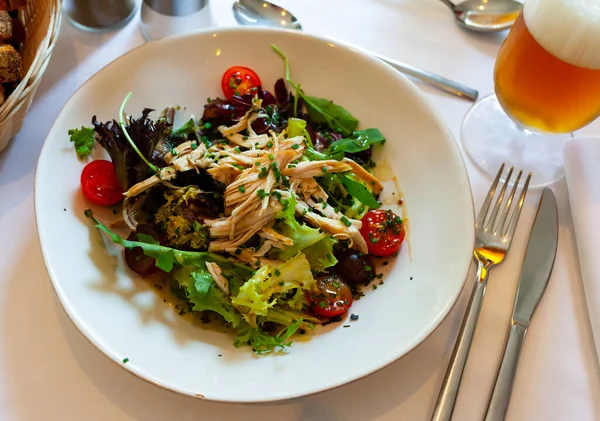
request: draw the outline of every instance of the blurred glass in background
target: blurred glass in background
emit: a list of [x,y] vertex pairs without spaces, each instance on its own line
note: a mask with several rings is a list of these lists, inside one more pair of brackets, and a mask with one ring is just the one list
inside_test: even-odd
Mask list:
[[142,33],[147,40],[157,39],[166,36],[185,33],[214,26],[214,22],[211,14],[208,0],[143,0],[141,8],[141,20],[140,24]]

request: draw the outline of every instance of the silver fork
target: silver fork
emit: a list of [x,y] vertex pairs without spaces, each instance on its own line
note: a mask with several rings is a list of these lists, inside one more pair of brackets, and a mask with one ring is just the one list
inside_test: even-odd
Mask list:
[[[447,421],[451,419],[459,389],[461,380],[485,294],[490,269],[504,260],[510,248],[527,191],[532,175],[529,173],[515,205],[514,200],[523,173],[522,169],[518,174],[507,200],[504,200],[514,168],[510,168],[504,182],[500,181],[506,165],[502,164],[482,206],[476,222],[476,239],[474,249],[474,257],[478,264],[478,268],[475,283],[450,361],[438,398],[431,421]],[[494,201],[494,197],[499,186],[502,187],[498,196]]]

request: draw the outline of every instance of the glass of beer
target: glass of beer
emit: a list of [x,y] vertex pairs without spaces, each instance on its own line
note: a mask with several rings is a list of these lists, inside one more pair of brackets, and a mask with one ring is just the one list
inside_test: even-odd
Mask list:
[[527,0],[520,15],[511,29],[498,54],[494,72],[495,95],[485,97],[473,106],[463,122],[462,139],[467,153],[478,166],[490,174],[495,174],[500,163],[504,162],[534,173],[533,183],[538,186],[550,184],[563,177],[562,145],[571,138],[573,132],[587,125],[600,116],[600,0]]

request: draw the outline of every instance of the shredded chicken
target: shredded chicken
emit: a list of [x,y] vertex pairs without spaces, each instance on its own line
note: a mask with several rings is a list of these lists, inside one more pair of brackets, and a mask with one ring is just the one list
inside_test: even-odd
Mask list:
[[[209,147],[196,141],[183,142],[165,155],[165,161],[168,165],[157,174],[133,186],[124,195],[128,198],[138,195],[161,182],[169,188],[176,187],[168,182],[175,178],[178,172],[205,169],[213,178],[226,186],[224,195],[225,215],[216,219],[206,219],[203,224],[208,227],[211,240],[208,251],[220,251],[232,254],[232,258],[251,265],[269,261],[264,257],[272,248],[283,249],[294,245],[293,240],[273,230],[274,220],[292,194],[297,198],[295,212],[303,217],[311,226],[321,229],[338,239],[349,240],[352,247],[366,253],[368,248],[360,233],[361,221],[347,218],[327,203],[328,195],[315,179],[327,173],[342,173],[350,171],[369,186],[376,195],[384,188],[379,180],[351,159],[314,161],[302,161],[306,146],[304,136],[287,137],[285,130],[280,133],[256,134],[251,125],[258,118],[268,117],[263,113],[261,99],[255,98],[249,111],[235,124],[229,127],[221,126],[217,129],[230,143],[216,143]],[[207,264],[207,268],[221,289],[228,294],[228,285],[217,264]],[[262,239],[260,249],[237,249],[257,233]]]
[[294,244],[293,240],[277,232],[271,228],[264,227],[259,231],[259,235],[272,243],[276,247],[284,250],[286,246],[293,246]]
[[301,162],[294,166],[287,166],[281,173],[286,176],[304,179],[308,179],[321,176],[325,173],[331,173],[346,172],[352,170],[352,167],[348,164],[344,162],[333,160],[326,160],[322,161],[307,161]]
[[230,292],[228,280],[222,275],[222,271],[219,265],[213,262],[206,262],[206,266],[208,271],[218,287],[228,296],[230,295]]
[[[301,193],[307,203],[310,197],[314,197],[317,201],[322,202],[328,200],[328,195],[323,189],[314,179],[310,178],[311,179],[303,179],[299,181],[297,192]],[[317,205],[311,205],[311,207],[315,207]]]
[[[296,212],[301,214],[312,225],[322,229],[330,234],[334,237],[340,239],[351,239],[351,246],[363,253],[368,253],[367,245],[359,231],[362,225],[361,221],[351,219],[344,217],[340,213],[338,219],[331,218],[319,215],[308,209],[312,209],[308,204],[302,201],[298,201],[296,208]],[[318,206],[314,209],[322,210],[322,206]],[[345,222],[342,222],[342,217],[345,218]]]
[[233,261],[238,261],[242,263],[247,264],[253,267],[268,265],[272,267],[276,267],[283,263],[283,262],[276,260],[268,259],[257,255],[258,252],[254,253],[252,251],[254,250],[247,248],[243,249],[233,248],[228,248],[223,250],[233,256],[229,259]]
[[383,190],[383,186],[380,181],[366,170],[360,165],[354,161],[348,158],[344,158],[342,162],[350,166],[355,175],[364,181],[368,185],[370,186],[374,194],[379,194]]
[[216,167],[210,168],[208,171],[211,176],[216,180],[221,182],[227,185],[232,183],[241,173],[241,170],[229,164],[223,164]]
[[[254,214],[249,214],[239,220],[236,225],[231,216],[214,220],[205,220],[205,225],[209,227],[211,238],[218,238],[218,240],[210,242],[209,251],[220,251],[229,248],[237,247],[245,243],[251,237],[263,228],[263,226],[275,219],[275,217],[282,208],[280,203],[272,199],[270,205],[267,209],[261,216]],[[234,232],[233,239],[230,234],[233,227]]]
[[147,179],[131,187],[127,192],[123,193],[124,196],[129,198],[134,197],[144,192],[154,186],[158,184],[162,181],[168,181],[174,179],[176,176],[176,171],[173,167],[169,166],[162,169],[161,170],[158,175],[154,175]]

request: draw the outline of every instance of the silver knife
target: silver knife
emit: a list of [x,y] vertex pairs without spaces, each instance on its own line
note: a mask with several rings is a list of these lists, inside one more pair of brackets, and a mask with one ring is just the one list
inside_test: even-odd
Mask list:
[[556,202],[553,192],[546,187],[543,191],[525,255],[514,306],[508,339],[501,364],[497,374],[486,412],[485,421],[504,421],[510,398],[520,355],[525,336],[533,315],[544,293],[552,271],[556,254],[558,239],[558,215]]

